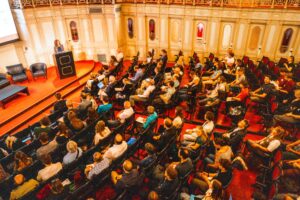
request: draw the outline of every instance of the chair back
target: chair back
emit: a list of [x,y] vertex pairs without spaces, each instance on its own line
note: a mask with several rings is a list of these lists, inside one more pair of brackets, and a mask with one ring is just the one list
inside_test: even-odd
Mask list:
[[45,63],[35,63],[31,65],[30,64],[30,68],[32,72],[39,71],[45,71],[47,66],[46,65]]
[[15,75],[25,73],[25,70],[22,64],[18,64],[14,65],[6,66],[7,72],[9,75]]

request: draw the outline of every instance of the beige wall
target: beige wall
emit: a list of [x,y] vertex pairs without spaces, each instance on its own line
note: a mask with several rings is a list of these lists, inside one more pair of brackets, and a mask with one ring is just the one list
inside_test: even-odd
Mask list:
[[[300,13],[296,10],[289,11],[272,9],[250,9],[228,8],[200,7],[176,5],[132,4],[120,4],[118,5],[89,5],[45,7],[29,9],[15,9],[13,12],[20,35],[22,41],[0,47],[0,72],[7,65],[21,62],[26,66],[39,61],[53,65],[53,39],[59,39],[67,49],[73,50],[75,60],[86,59],[97,59],[97,54],[105,54],[107,58],[116,48],[122,48],[126,57],[129,58],[139,51],[142,58],[146,57],[146,52],[151,49],[155,49],[158,55],[160,49],[166,49],[171,59],[181,49],[187,57],[196,51],[202,58],[212,52],[219,56],[224,56],[228,47],[232,47],[239,58],[246,54],[255,59],[264,55],[278,61],[280,57],[285,57],[289,56],[289,50],[282,55],[279,50],[284,31],[288,28],[293,28],[293,36],[288,49],[292,48],[298,62],[300,58]],[[70,21],[76,21],[78,30],[79,42],[73,42],[69,25]],[[155,40],[149,40],[149,23],[151,19],[155,19]],[[129,17],[133,19],[134,38],[128,38],[127,21]],[[203,39],[196,38],[197,26],[201,22],[204,26]],[[102,8],[103,13],[89,14],[89,7]],[[260,38],[252,38],[252,30],[259,27],[261,34],[253,34]],[[254,49],[249,47],[253,39],[256,41],[257,45]],[[121,13],[114,12],[116,7],[121,7]]]

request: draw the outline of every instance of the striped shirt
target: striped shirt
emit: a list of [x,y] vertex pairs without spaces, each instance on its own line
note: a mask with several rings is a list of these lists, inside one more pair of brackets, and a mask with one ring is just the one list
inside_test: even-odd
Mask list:
[[88,174],[87,178],[90,179],[92,179],[92,177],[101,173],[104,169],[108,168],[110,164],[110,160],[106,158],[105,157],[102,161],[94,165],[94,166]]

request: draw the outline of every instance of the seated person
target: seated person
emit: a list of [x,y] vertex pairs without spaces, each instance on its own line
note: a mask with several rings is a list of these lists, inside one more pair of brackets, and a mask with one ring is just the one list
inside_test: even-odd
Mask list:
[[172,123],[174,127],[174,128],[178,129],[182,128],[183,124],[184,117],[182,112],[183,110],[181,106],[176,106],[175,111],[175,117],[172,122]]
[[121,124],[125,123],[126,119],[130,118],[134,113],[134,111],[132,107],[131,108],[131,103],[129,101],[125,101],[124,104],[124,110],[120,111],[117,115],[117,117],[116,115],[117,120],[109,120],[108,123],[110,126],[115,127],[120,125]]
[[122,191],[125,189],[132,189],[136,188],[141,184],[143,180],[142,180],[140,175],[137,169],[134,168],[132,162],[129,160],[125,160],[123,164],[123,172],[122,174],[118,174],[116,171],[112,171],[111,174],[111,179],[115,187],[118,191]]
[[74,111],[70,111],[69,113],[68,111],[68,119],[70,123],[70,127],[69,128],[75,131],[79,131],[85,128],[86,127],[86,123],[77,117],[77,115]]
[[87,94],[82,92],[81,95],[81,101],[77,108],[77,112],[81,117],[82,115],[82,119],[84,118],[87,113],[88,108],[92,106],[92,102],[88,99],[87,98]]
[[66,143],[72,135],[73,135],[71,131],[66,125],[64,122],[59,122],[57,127],[58,129],[58,131],[56,135],[55,140],[58,142],[56,143],[62,144]]
[[269,76],[265,76],[264,80],[264,84],[259,88],[253,92],[250,92],[250,97],[251,101],[258,102],[265,102],[270,96],[272,92],[272,91],[275,87],[271,82],[271,80]]
[[300,89],[296,89],[294,93],[295,93],[295,97],[296,97],[290,104],[289,112],[286,113],[282,115],[276,115],[274,116],[274,120],[277,122],[282,122],[290,124],[299,124],[300,122]]
[[183,177],[187,177],[185,176],[193,170],[193,163],[190,157],[189,156],[189,151],[181,148],[178,152],[178,156],[180,160],[179,162],[173,163],[176,165],[175,169],[177,170],[178,174],[178,176],[182,178]]
[[[183,141],[180,143],[185,146],[188,145],[192,144],[193,146],[196,143],[200,145],[206,142],[208,138],[205,132],[204,131],[202,126],[196,126],[196,128],[192,129],[187,129],[183,135]],[[196,147],[195,149],[197,149]],[[197,140],[199,141],[196,141]]]
[[110,129],[106,126],[105,127],[105,122],[102,120],[98,121],[98,122],[95,127],[95,131],[94,142],[93,140],[94,145],[98,145],[100,141],[107,137],[111,133]]
[[113,93],[117,82],[115,76],[110,75],[109,77],[108,84],[105,88],[103,93],[101,98],[101,95],[100,98],[101,99],[103,98],[103,96],[107,96],[110,97]]
[[14,171],[20,171],[25,168],[29,166],[33,163],[32,158],[27,155],[21,151],[17,151],[15,154],[14,159]]
[[295,68],[294,57],[295,56],[289,56],[288,59],[288,63],[284,63],[283,67],[290,73],[292,73]]
[[116,87],[115,90],[117,92],[115,96],[116,98],[116,99],[120,100],[124,100],[129,95],[131,90],[133,86],[126,78],[123,78],[122,81],[122,85],[120,87]]
[[166,86],[162,86],[161,88],[161,92],[163,92],[163,94],[161,94],[157,97],[155,98],[153,103],[156,104],[166,104],[170,103],[170,100],[173,95],[176,91],[175,86],[174,88],[174,83],[173,81],[169,81]]
[[156,148],[150,143],[146,143],[144,147],[145,150],[147,154],[148,155],[141,160],[134,160],[133,162],[138,165],[142,168],[146,168],[154,162],[155,162],[157,158],[156,153]]
[[224,76],[220,76],[215,82],[216,85],[213,90],[206,92],[208,93],[204,95],[206,96],[202,96],[200,102],[199,100],[200,105],[211,106],[218,104],[220,102],[219,97],[219,91],[227,92],[226,91],[226,89],[227,85],[226,80]]
[[70,125],[71,127],[70,122],[68,118],[68,113],[71,111],[75,112],[76,113],[77,113],[77,109],[75,108],[74,107],[73,102],[71,100],[67,100],[66,103],[68,109],[65,113],[64,111],[63,118],[58,120],[58,121],[62,121],[69,127]]
[[240,91],[236,96],[232,97],[227,97],[225,107],[226,105],[226,113],[228,113],[230,108],[233,107],[241,105],[246,101],[246,99],[249,95],[248,83],[246,81],[242,81],[239,85],[240,87]]
[[115,137],[114,143],[113,146],[109,147],[105,152],[103,156],[103,158],[107,158],[111,160],[114,160],[120,156],[126,151],[128,146],[126,142],[125,140],[124,142],[122,135],[118,134]]
[[174,164],[171,164],[166,168],[163,179],[161,180],[155,190],[159,196],[160,199],[163,199],[167,197],[171,196],[178,186],[179,185],[178,174]]
[[32,179],[25,181],[25,177],[21,174],[17,174],[14,178],[14,182],[17,187],[11,191],[10,198],[10,200],[15,200],[20,199],[28,193],[34,190],[39,184],[36,180]]
[[230,83],[230,87],[239,87],[239,86],[241,83],[246,81],[246,78],[244,73],[244,69],[241,68],[237,70],[236,75],[236,79]]
[[220,60],[216,65],[216,69],[213,73],[213,74],[208,77],[202,77],[202,90],[203,94],[206,88],[206,85],[210,84],[215,85],[217,83],[218,79],[222,74],[222,69],[224,65]]
[[213,112],[209,111],[207,111],[204,116],[204,118],[205,122],[203,123],[202,127],[204,131],[207,135],[209,137],[210,137],[215,127],[214,118],[215,117]]
[[225,199],[225,195],[223,190],[222,185],[218,180],[215,179],[211,181],[211,185],[210,183],[208,190],[205,193],[205,195],[200,194],[198,195],[189,195],[188,192],[184,192],[180,194],[180,197],[183,199],[189,199],[193,198],[195,199],[212,200],[221,200]]
[[[270,154],[280,147],[282,138],[284,136],[285,132],[285,130],[281,127],[274,127],[276,128],[271,128],[271,130],[270,134],[266,137],[260,140],[256,141],[251,140],[247,140],[247,145],[248,150],[249,150],[256,154],[255,155],[264,157],[264,155],[265,153]],[[250,150],[249,148],[250,146]]]
[[82,152],[81,148],[78,147],[76,142],[75,142],[71,140],[66,144],[68,145],[66,145],[68,153],[63,157],[63,164],[66,165],[67,165],[78,159],[78,158],[82,156]]
[[[197,134],[195,138],[190,137],[190,138],[184,138],[187,140],[185,140],[180,143],[184,146],[186,146],[185,148],[193,152],[199,149],[199,147],[200,147],[208,141],[209,139],[207,135],[204,131],[202,127],[200,126],[199,125],[197,129],[196,127],[196,134]],[[195,134],[194,132],[193,134]],[[190,134],[189,136],[191,136]]]
[[151,139],[155,147],[160,150],[164,148],[168,142],[170,142],[176,135],[176,130],[173,126],[172,124],[172,120],[168,118],[167,117],[164,121],[163,131],[162,132],[158,131],[157,130],[157,134],[152,137]]
[[16,151],[17,150],[25,145],[20,139],[12,135],[8,135],[5,140],[5,151],[3,148],[4,152],[3,150],[4,153],[7,149],[7,153],[8,152]]
[[56,180],[51,181],[50,186],[50,191],[45,198],[46,199],[51,199],[55,200],[64,199],[68,196],[69,192],[69,190],[67,186],[65,188],[64,185],[63,186],[62,181],[58,179],[54,179]]
[[60,162],[54,163],[52,163],[52,159],[50,155],[51,154],[47,154],[43,156],[41,160],[45,166],[44,168],[38,171],[37,180],[40,181],[45,181],[52,177],[52,176],[57,175],[58,172],[62,170],[62,164]]
[[51,141],[49,141],[49,137],[47,133],[45,132],[44,132],[40,134],[39,138],[40,144],[41,142],[41,147],[39,147],[36,151],[36,155],[39,160],[42,156],[43,156],[52,152],[58,147],[58,144],[56,140],[55,139]]
[[55,93],[56,102],[54,104],[54,108],[53,112],[60,112],[62,113],[66,111],[67,110],[66,101],[67,100],[62,99],[62,95],[59,93]]
[[41,126],[39,127],[35,127],[34,130],[34,136],[35,138],[39,138],[40,133],[45,132],[49,134],[51,131],[50,125],[51,123],[48,117],[46,116],[42,118],[39,123],[40,123]]
[[221,134],[215,133],[215,138],[217,137],[221,137],[227,145],[229,145],[234,153],[236,153],[239,148],[241,142],[242,142],[245,135],[247,131],[247,126],[248,128],[249,123],[247,120],[243,119],[238,122],[237,127],[224,133],[219,133]]
[[227,186],[230,182],[232,178],[233,174],[232,175],[231,163],[229,160],[225,159],[222,159],[221,158],[218,172],[216,174],[203,172],[197,173],[196,174],[197,177],[192,180],[192,184],[196,186],[202,193],[203,194],[211,187],[213,179],[218,181],[222,184],[222,188],[223,187]]
[[110,59],[109,63],[108,67],[109,65],[108,71],[106,75],[108,75],[112,73],[116,68],[116,67],[118,64],[117,58],[116,57],[112,55]]
[[97,119],[98,121],[99,116],[97,112],[94,108],[90,107],[89,107],[87,111],[87,117],[85,121],[88,126],[95,122]]
[[223,140],[216,138],[213,143],[214,145],[215,150],[215,154],[209,154],[205,159],[204,157],[205,166],[210,168],[208,169],[211,171],[213,171],[219,167],[221,158],[222,159],[225,159],[229,161],[231,161],[232,156],[233,158],[233,153],[231,147],[227,145],[226,144]]
[[291,143],[286,146],[286,152],[285,150],[282,154],[282,160],[295,160],[300,158],[300,139],[299,139],[296,141]]
[[293,97],[292,93],[295,86],[295,83],[292,78],[287,72],[286,69],[281,69],[280,72],[280,76],[276,81],[276,87],[275,85],[276,93],[276,101],[278,98],[279,103],[283,103],[293,98]]
[[107,96],[103,96],[102,103],[98,108],[97,111],[99,115],[106,113],[112,108],[112,104],[109,103],[109,98]]
[[144,65],[138,65],[140,66],[135,66],[134,68],[135,74],[134,76],[129,78],[129,81],[132,83],[136,83],[143,77],[145,70],[145,69]]
[[140,102],[144,102],[147,101],[150,95],[155,89],[155,83],[153,79],[147,79],[142,83],[141,88],[137,89],[137,94],[135,95],[131,95],[129,98],[130,101],[132,106],[134,106],[136,101]]
[[155,108],[152,106],[148,106],[147,109],[148,114],[149,114],[146,119],[144,118],[138,118],[144,122],[142,123],[141,121],[137,121],[140,123],[138,123],[138,127],[142,127],[143,129],[147,129],[152,123],[153,122],[157,120],[158,116],[156,112],[155,113]]
[[93,155],[93,159],[94,163],[92,164],[88,164],[86,167],[84,171],[87,178],[90,180],[95,176],[101,173],[101,172],[109,167],[111,162],[108,158],[103,158],[103,157],[100,152],[95,152]]
[[197,89],[200,83],[200,79],[198,75],[197,75],[195,71],[191,71],[189,74],[189,75],[192,80],[182,88],[178,91],[179,95],[180,102],[181,101],[183,101],[189,99],[192,92]]

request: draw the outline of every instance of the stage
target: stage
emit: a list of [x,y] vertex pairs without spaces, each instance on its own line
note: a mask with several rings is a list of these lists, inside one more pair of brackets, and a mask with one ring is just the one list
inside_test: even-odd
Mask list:
[[15,125],[22,122],[30,116],[25,114],[29,111],[31,115],[35,110],[41,109],[48,104],[54,103],[55,99],[53,96],[56,92],[62,92],[60,93],[65,94],[69,91],[80,86],[80,79],[86,76],[89,76],[89,73],[94,69],[95,63],[94,61],[77,61],[75,63],[77,75],[76,76],[63,79],[59,79],[56,73],[55,67],[48,67],[48,78],[46,79],[42,77],[36,78],[34,81],[29,72],[28,74],[30,82],[24,81],[15,84],[28,87],[29,92],[30,96],[24,95],[19,95],[5,104],[5,109],[0,108],[0,135],[9,132],[10,129],[14,128],[14,124]]

